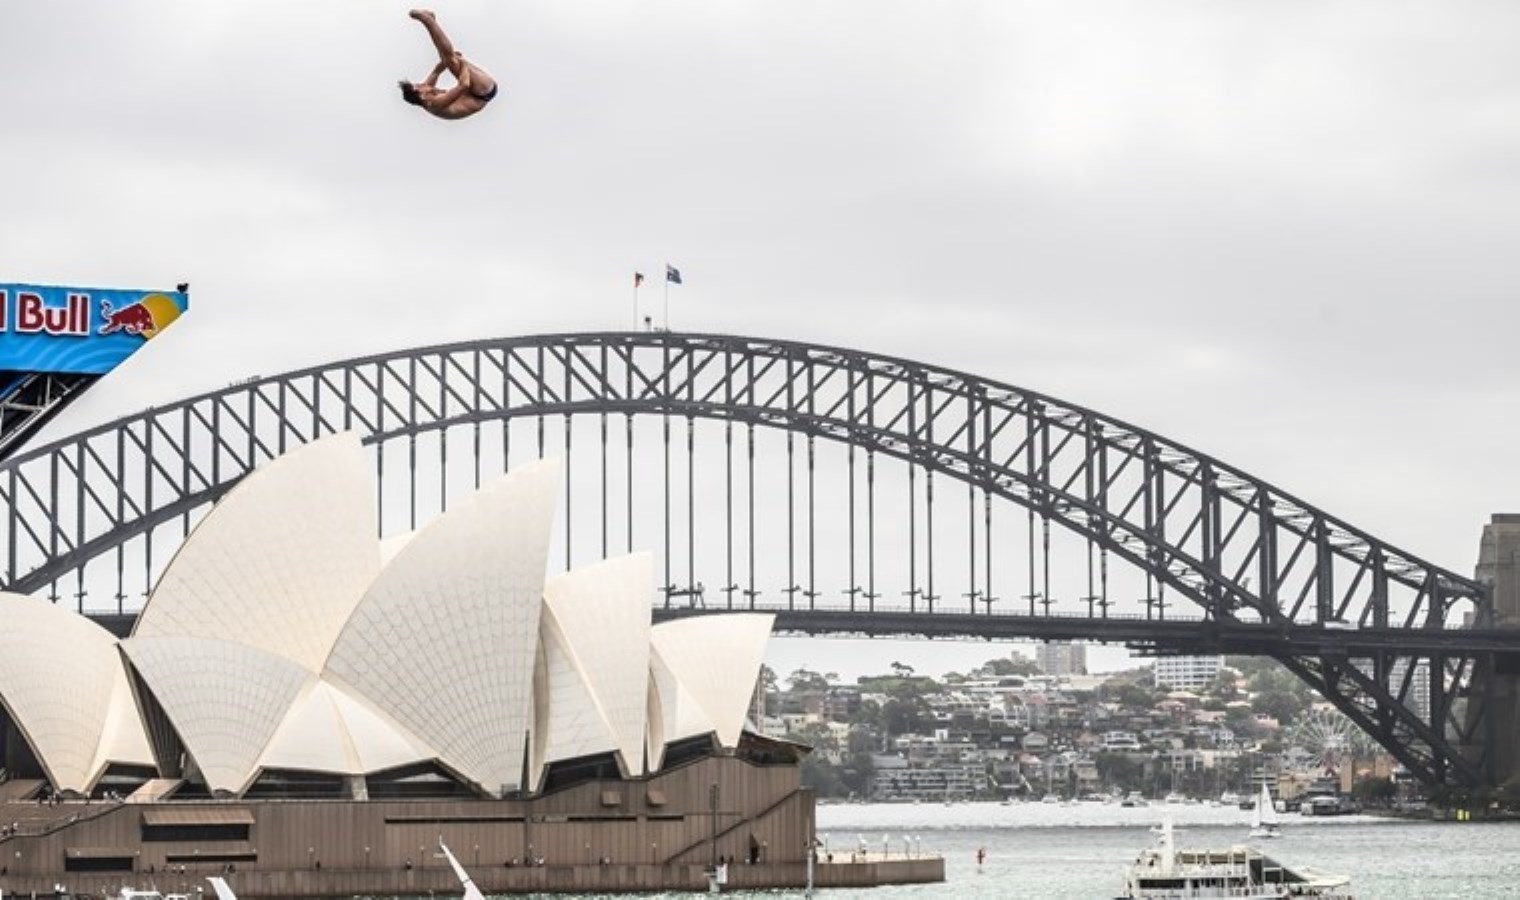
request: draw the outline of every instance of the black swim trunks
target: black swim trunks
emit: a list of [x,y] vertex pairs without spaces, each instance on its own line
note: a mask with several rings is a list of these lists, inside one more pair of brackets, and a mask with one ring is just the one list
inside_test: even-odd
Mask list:
[[483,95],[477,94],[472,94],[483,103],[488,103],[497,95],[499,87],[499,83],[494,83],[489,91],[489,92]]

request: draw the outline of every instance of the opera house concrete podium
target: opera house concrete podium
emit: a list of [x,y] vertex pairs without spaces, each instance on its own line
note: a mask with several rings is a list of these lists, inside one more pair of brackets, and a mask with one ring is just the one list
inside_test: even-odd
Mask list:
[[[726,614],[651,626],[652,562],[648,555],[626,556],[545,578],[560,471],[552,460],[514,468],[412,534],[380,541],[366,451],[355,436],[339,435],[297,449],[249,475],[198,524],[160,578],[130,636],[121,640],[85,618],[32,597],[0,594],[0,699],[3,703],[4,771],[0,794],[0,891],[113,893],[125,884],[193,891],[206,875],[229,873],[241,896],[385,895],[457,890],[452,874],[433,854],[441,836],[486,891],[671,889],[703,887],[703,869],[718,857],[757,863],[730,867],[734,887],[798,884],[813,829],[813,797],[800,786],[798,762],[806,749],[746,732],[747,714],[772,622],[765,614]],[[822,882],[863,884],[934,877],[923,871],[840,870]]]

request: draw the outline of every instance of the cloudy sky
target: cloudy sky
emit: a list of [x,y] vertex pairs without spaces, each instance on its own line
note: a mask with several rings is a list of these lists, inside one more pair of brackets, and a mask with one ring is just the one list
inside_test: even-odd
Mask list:
[[[500,78],[504,94],[479,118],[442,123],[400,102],[393,81],[429,70],[431,48],[401,3],[58,0],[0,6],[0,83],[7,84],[0,182],[0,281],[140,287],[193,283],[194,310],[59,420],[51,436],[241,378],[373,352],[466,338],[628,326],[630,273],[676,263],[688,281],[672,298],[671,327],[839,344],[935,362],[1052,394],[1150,428],[1237,465],[1417,554],[1466,572],[1489,513],[1520,508],[1520,379],[1516,236],[1520,234],[1520,7],[1508,3],[1238,2],[729,2],[714,0],[452,2],[437,11],[461,48]],[[866,671],[911,656],[933,671],[1007,649],[779,642],[774,663]]]

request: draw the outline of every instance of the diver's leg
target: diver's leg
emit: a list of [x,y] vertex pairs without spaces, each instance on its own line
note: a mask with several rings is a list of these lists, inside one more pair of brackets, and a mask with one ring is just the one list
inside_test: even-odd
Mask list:
[[428,10],[414,9],[409,15],[423,25],[427,31],[433,43],[441,61],[457,76],[460,63],[458,54],[448,36],[438,24],[434,13]]

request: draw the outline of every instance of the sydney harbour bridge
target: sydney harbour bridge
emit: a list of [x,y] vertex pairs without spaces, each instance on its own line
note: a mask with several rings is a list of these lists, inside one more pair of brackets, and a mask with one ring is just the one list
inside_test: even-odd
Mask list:
[[636,332],[506,338],[395,352],[263,377],[132,415],[0,460],[6,590],[39,594],[125,630],[178,545],[211,504],[260,463],[324,434],[355,430],[372,449],[382,534],[405,533],[515,460],[554,454],[567,462],[556,558],[568,564],[648,548],[664,561],[656,617],[759,610],[776,612],[778,631],[804,634],[989,639],[1074,639],[1120,643],[1144,653],[1233,653],[1273,657],[1326,698],[1427,784],[1471,788],[1497,785],[1517,773],[1516,675],[1520,673],[1520,622],[1495,606],[1493,587],[1402,550],[1227,463],[1126,422],[1044,395],[945,368],[848,349],[733,336]]

